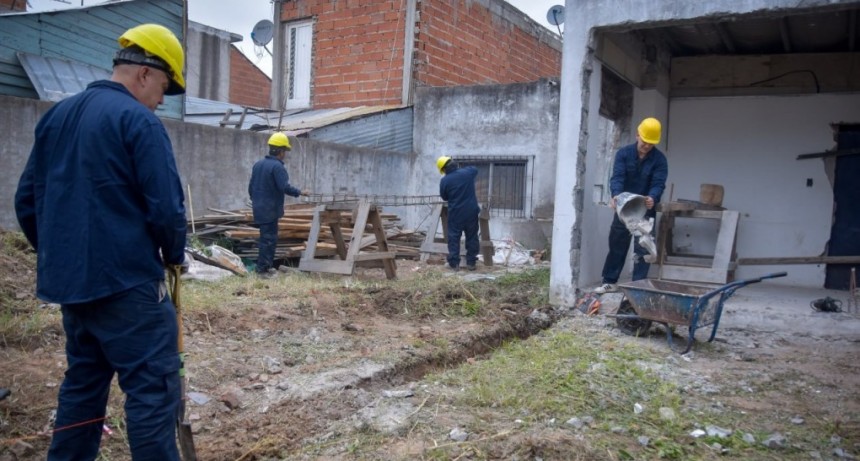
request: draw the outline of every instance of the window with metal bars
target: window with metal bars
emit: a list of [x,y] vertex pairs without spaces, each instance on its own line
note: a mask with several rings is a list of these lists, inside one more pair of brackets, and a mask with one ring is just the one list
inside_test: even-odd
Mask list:
[[525,218],[531,209],[531,199],[532,179],[529,173],[529,157],[504,157],[482,156],[470,156],[468,157],[452,157],[452,161],[456,162],[460,167],[469,166],[475,166],[479,171],[475,184],[477,197],[482,206],[487,206],[491,216]]

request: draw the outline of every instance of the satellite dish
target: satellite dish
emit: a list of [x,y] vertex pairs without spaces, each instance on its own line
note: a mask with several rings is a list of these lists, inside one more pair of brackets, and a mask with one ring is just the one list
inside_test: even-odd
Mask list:
[[255,45],[263,47],[269,43],[273,39],[274,25],[272,21],[264,19],[258,22],[254,27],[251,33],[251,39]]
[[564,6],[558,5],[554,5],[548,10],[547,15],[547,21],[551,24],[557,26],[564,22]]

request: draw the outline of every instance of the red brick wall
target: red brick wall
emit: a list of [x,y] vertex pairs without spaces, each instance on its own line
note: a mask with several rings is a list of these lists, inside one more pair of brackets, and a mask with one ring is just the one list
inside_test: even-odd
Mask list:
[[399,104],[401,96],[403,52],[404,14],[398,10],[405,3],[401,0],[299,0],[282,3],[282,21],[313,18],[313,52],[311,105],[315,108],[323,108],[368,105]]
[[473,0],[457,0],[451,1],[434,0],[421,2],[421,23],[415,57],[416,72],[420,83],[431,86],[448,86],[478,84],[499,84],[529,82],[548,77],[559,77],[561,72],[561,52],[541,41],[538,25],[525,29],[518,27],[515,23],[495,15],[480,2]]
[[269,108],[271,84],[271,79],[242,53],[232,45],[230,51],[230,79],[229,102],[235,104],[260,108]]
[[26,11],[26,0],[0,0],[0,11],[22,11],[20,12]]
[[[315,109],[349,106],[397,104],[401,103],[405,11],[400,10],[407,3],[402,0],[294,0],[282,4],[281,21],[313,20],[313,52],[311,104]],[[525,31],[493,13],[484,4],[500,6],[493,0],[422,0],[417,3],[418,8],[413,60],[413,84],[435,86],[529,82],[545,77],[559,77],[561,68],[561,52],[542,42],[535,23]]]

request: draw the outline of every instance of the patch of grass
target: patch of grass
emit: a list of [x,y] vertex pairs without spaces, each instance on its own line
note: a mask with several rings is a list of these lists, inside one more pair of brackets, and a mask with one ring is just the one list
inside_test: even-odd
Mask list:
[[[541,268],[507,274],[495,280],[468,281],[464,278],[454,276],[440,277],[438,272],[428,272],[410,280],[387,281],[364,287],[363,293],[353,292],[354,297],[362,295],[366,299],[352,302],[375,306],[377,310],[386,315],[419,318],[447,317],[451,318],[492,316],[497,314],[492,308],[500,307],[498,301],[505,300],[509,303],[519,305],[527,304],[531,308],[548,306],[549,269]],[[350,290],[356,290],[358,286],[351,286]]]
[[35,296],[36,254],[22,233],[0,230],[0,294],[0,344],[7,347],[12,346],[28,349],[39,347],[45,343],[57,339],[61,330],[59,309],[43,309],[39,307],[42,303]]
[[463,394],[461,404],[479,407],[507,408],[515,412],[524,412],[535,420],[587,414],[598,419],[613,419],[632,412],[635,403],[660,402],[660,406],[677,407],[680,401],[677,391],[654,373],[634,365],[639,360],[645,360],[646,354],[636,347],[610,343],[612,355],[590,346],[590,342],[579,336],[563,333],[551,333],[535,337],[529,341],[512,341],[497,351],[487,360],[443,374],[437,378],[441,382],[454,387],[470,387],[470,392]]
[[542,268],[529,269],[519,272],[509,272],[498,278],[496,281],[500,286],[508,286],[531,285],[545,287],[549,287],[550,276],[550,272],[549,268],[541,267]]
[[[575,431],[563,423],[574,417],[591,421],[587,427],[606,436],[591,442],[591,449],[605,457],[608,452],[623,460],[627,452],[631,459],[687,459],[686,447],[679,440],[686,440],[685,427],[677,418],[673,420],[660,418],[659,408],[667,407],[679,416],[683,410],[680,390],[643,364],[658,359],[646,350],[617,340],[604,333],[595,333],[598,338],[557,331],[546,331],[527,340],[515,340],[507,343],[486,360],[425,377],[425,382],[435,382],[452,392],[444,394],[447,404],[470,416],[459,416],[466,421],[473,421],[468,431],[477,439],[505,432],[497,424],[483,423],[489,419],[481,414],[488,412],[495,415],[491,420],[506,421],[511,432],[533,431],[545,426],[559,426],[562,431]],[[451,447],[427,453],[428,459],[450,459],[457,456],[461,447]],[[646,448],[638,445],[638,436],[646,436],[656,441]],[[479,452],[490,447],[477,444],[471,447]],[[633,410],[637,403],[645,409],[640,414]],[[516,420],[521,421],[517,427],[511,423]]]
[[316,280],[310,276],[302,274],[293,274],[288,276],[279,275],[270,279],[262,279],[253,275],[243,277],[231,276],[213,282],[190,280],[182,280],[181,297],[184,309],[190,313],[205,311],[242,308],[246,305],[259,305],[261,299],[280,305],[284,299],[290,299],[296,304],[313,297],[316,292],[325,291],[335,291],[339,283],[333,280]]

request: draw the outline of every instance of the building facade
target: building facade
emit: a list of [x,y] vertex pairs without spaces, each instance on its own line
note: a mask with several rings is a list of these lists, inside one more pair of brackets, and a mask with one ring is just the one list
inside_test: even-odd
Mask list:
[[503,0],[379,0],[357,1],[298,0],[275,3],[280,27],[276,27],[272,99],[277,107],[296,108],[325,108],[367,105],[409,105],[416,87],[522,83],[558,77],[561,69],[561,42],[559,37]]

